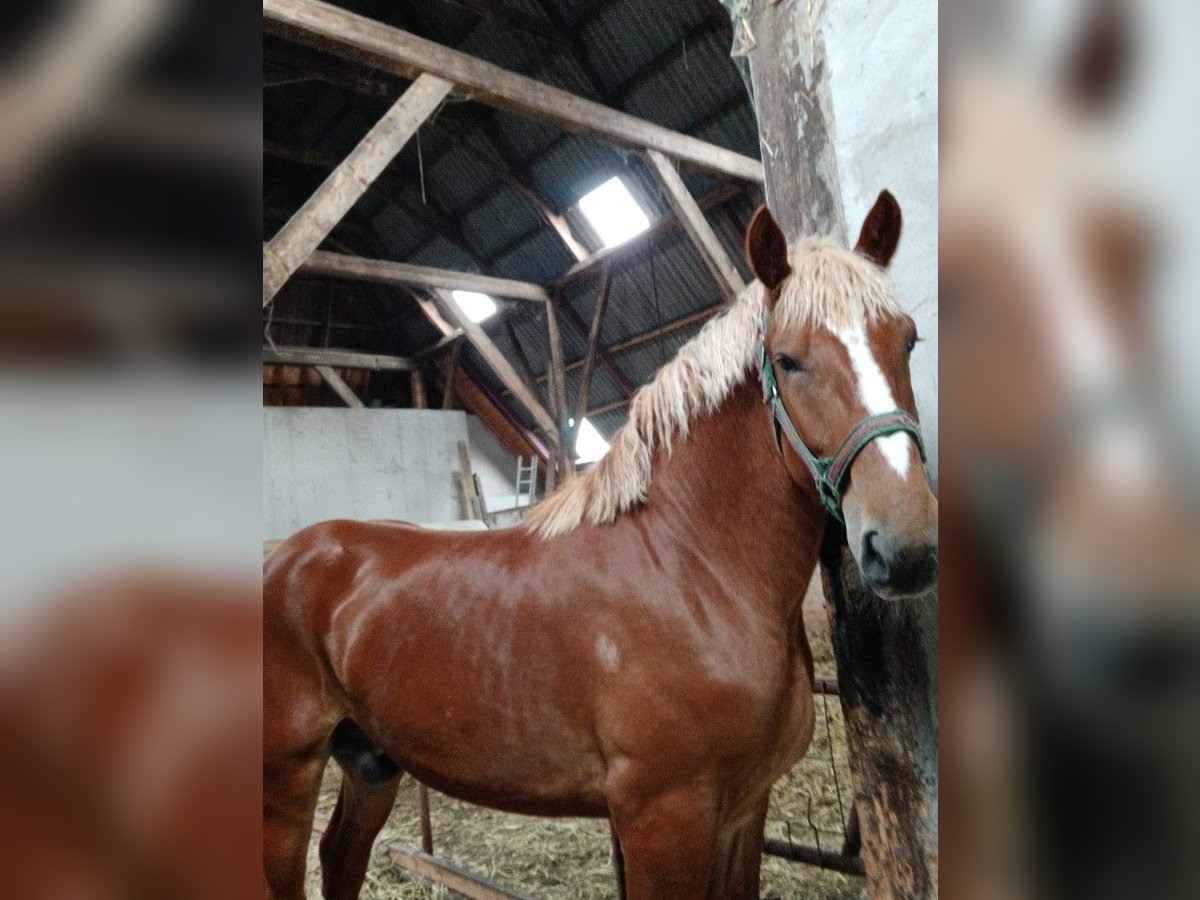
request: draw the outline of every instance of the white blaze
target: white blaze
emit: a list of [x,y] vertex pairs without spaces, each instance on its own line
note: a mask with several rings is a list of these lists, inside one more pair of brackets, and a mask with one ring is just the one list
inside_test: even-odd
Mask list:
[[620,653],[619,649],[613,640],[605,634],[599,634],[596,640],[596,654],[603,668],[610,673],[615,673],[619,667],[620,659]]
[[[839,330],[830,329],[846,348],[859,386],[859,395],[868,415],[877,415],[894,411],[898,408],[885,375],[873,356],[864,327]],[[912,440],[906,433],[901,432],[877,438],[871,443],[878,447],[885,459],[902,478],[906,478],[910,464]]]

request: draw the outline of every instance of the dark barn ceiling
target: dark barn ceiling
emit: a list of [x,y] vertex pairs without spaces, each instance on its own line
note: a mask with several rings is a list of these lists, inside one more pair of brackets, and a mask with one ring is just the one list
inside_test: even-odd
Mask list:
[[[653,222],[670,214],[670,207],[639,154],[454,96],[420,130],[322,246],[344,253],[503,276],[552,286],[577,260],[537,208],[539,203],[567,217],[585,243],[592,236],[571,209],[583,195],[616,174],[624,179]],[[429,0],[383,3],[342,0],[338,5],[584,97],[757,159],[760,152],[752,104],[729,54],[732,26],[718,0],[674,0],[649,4],[639,0]],[[264,239],[269,239],[407,87],[404,80],[315,51],[274,33],[264,36]],[[700,312],[721,303],[722,295],[683,231],[674,228],[615,264],[601,340],[620,376],[599,364],[592,381],[589,418],[606,438],[624,421],[626,388],[644,384],[704,322]],[[340,347],[407,356],[433,344],[440,336],[403,289],[296,275],[265,313],[276,344]],[[539,305],[501,304],[501,311],[483,324],[489,335],[514,364],[524,356],[548,407],[544,379],[548,352],[544,313]],[[740,266],[742,230],[761,198],[761,189],[685,170],[681,174],[696,199],[717,193],[706,213],[710,224]],[[569,405],[573,406],[587,330],[596,300],[598,278],[594,274],[561,286],[562,328]],[[532,424],[472,350],[464,348],[464,371],[507,407],[509,418]],[[387,406],[408,402],[396,379],[371,378],[368,397]],[[316,384],[309,394],[274,395],[267,402],[310,402],[323,389]],[[430,362],[429,379],[436,396],[439,373]]]

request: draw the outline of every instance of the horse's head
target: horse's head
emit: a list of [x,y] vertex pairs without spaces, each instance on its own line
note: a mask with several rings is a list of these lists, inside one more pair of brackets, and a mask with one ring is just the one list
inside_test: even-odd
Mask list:
[[914,320],[901,312],[880,269],[887,267],[899,240],[902,213],[895,199],[885,190],[866,219],[854,253],[817,243],[790,253],[787,240],[766,207],[759,209],[746,234],[747,261],[763,286],[765,328],[762,365],[765,391],[788,473],[805,490],[816,490],[831,514],[844,519],[849,546],[872,590],[894,599],[926,592],[935,584],[937,573],[937,504],[925,474],[908,359],[918,340]]

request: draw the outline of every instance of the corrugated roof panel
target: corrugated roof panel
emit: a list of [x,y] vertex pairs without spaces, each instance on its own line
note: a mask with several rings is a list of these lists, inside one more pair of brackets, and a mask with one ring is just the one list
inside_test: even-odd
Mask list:
[[557,233],[548,227],[541,227],[530,238],[492,261],[497,274],[542,285],[550,284],[575,261],[562,243]]
[[[442,207],[453,215],[460,215],[469,210],[469,203],[474,200],[496,180],[494,175],[460,147],[453,147],[435,160],[426,157],[426,191],[435,193]],[[419,180],[412,179],[419,187]]]
[[544,222],[538,213],[531,208],[529,202],[516,194],[514,190],[505,186],[494,193],[462,219],[462,227],[473,246],[484,258],[492,258],[507,248],[517,246],[516,240],[543,227]]
[[673,45],[690,26],[708,13],[701,3],[658,3],[650,15],[643,0],[617,0],[607,4],[579,33],[592,61],[605,79],[607,91],[613,89]]

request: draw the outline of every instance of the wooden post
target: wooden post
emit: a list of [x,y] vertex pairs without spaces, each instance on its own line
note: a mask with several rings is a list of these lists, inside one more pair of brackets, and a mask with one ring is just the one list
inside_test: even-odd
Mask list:
[[731,301],[746,287],[736,267],[710,226],[701,209],[686,187],[670,159],[656,150],[647,150],[646,157],[650,167],[664,189],[672,208],[727,300]]
[[449,365],[446,375],[445,389],[443,393],[442,406],[443,411],[453,409],[455,388],[455,383],[458,373],[462,347],[462,341],[457,341],[452,348]]
[[315,367],[323,380],[345,403],[350,408],[364,408],[363,402],[353,391],[345,381],[334,369],[327,365],[322,364]]
[[611,265],[603,268],[597,291],[596,303],[588,335],[588,348],[580,378],[574,414],[574,426],[569,444],[573,445],[574,441],[586,413],[589,400],[591,383],[598,351],[600,347],[600,334],[611,285]]
[[569,426],[565,378],[565,364],[560,331],[557,318],[556,304],[561,301],[561,297],[546,304],[546,319],[549,354],[548,366],[549,380],[549,390],[552,411],[556,418],[561,452],[558,459],[559,473],[563,482],[575,476],[575,467],[572,438],[573,428]]
[[427,399],[424,375],[419,369],[413,369],[410,374],[413,408],[422,410],[428,408],[428,403]]
[[430,75],[422,75],[385,114],[292,218],[285,224],[264,249],[263,306],[268,304],[291,275],[306,260],[361,197],[373,181],[394,158],[421,125],[449,93],[452,87],[451,83]]
[[[936,599],[912,601],[880,611],[888,602],[867,591],[845,542],[825,547],[822,572],[827,604],[844,597],[843,638],[838,664],[840,698],[846,718],[855,799],[869,894],[873,900],[919,900],[938,896],[937,820],[937,738]],[[791,240],[808,233],[846,239],[833,138],[830,94],[820,17],[813,21],[805,4],[755,3],[748,23],[758,43],[749,56],[766,171],[766,194],[773,213]]]

